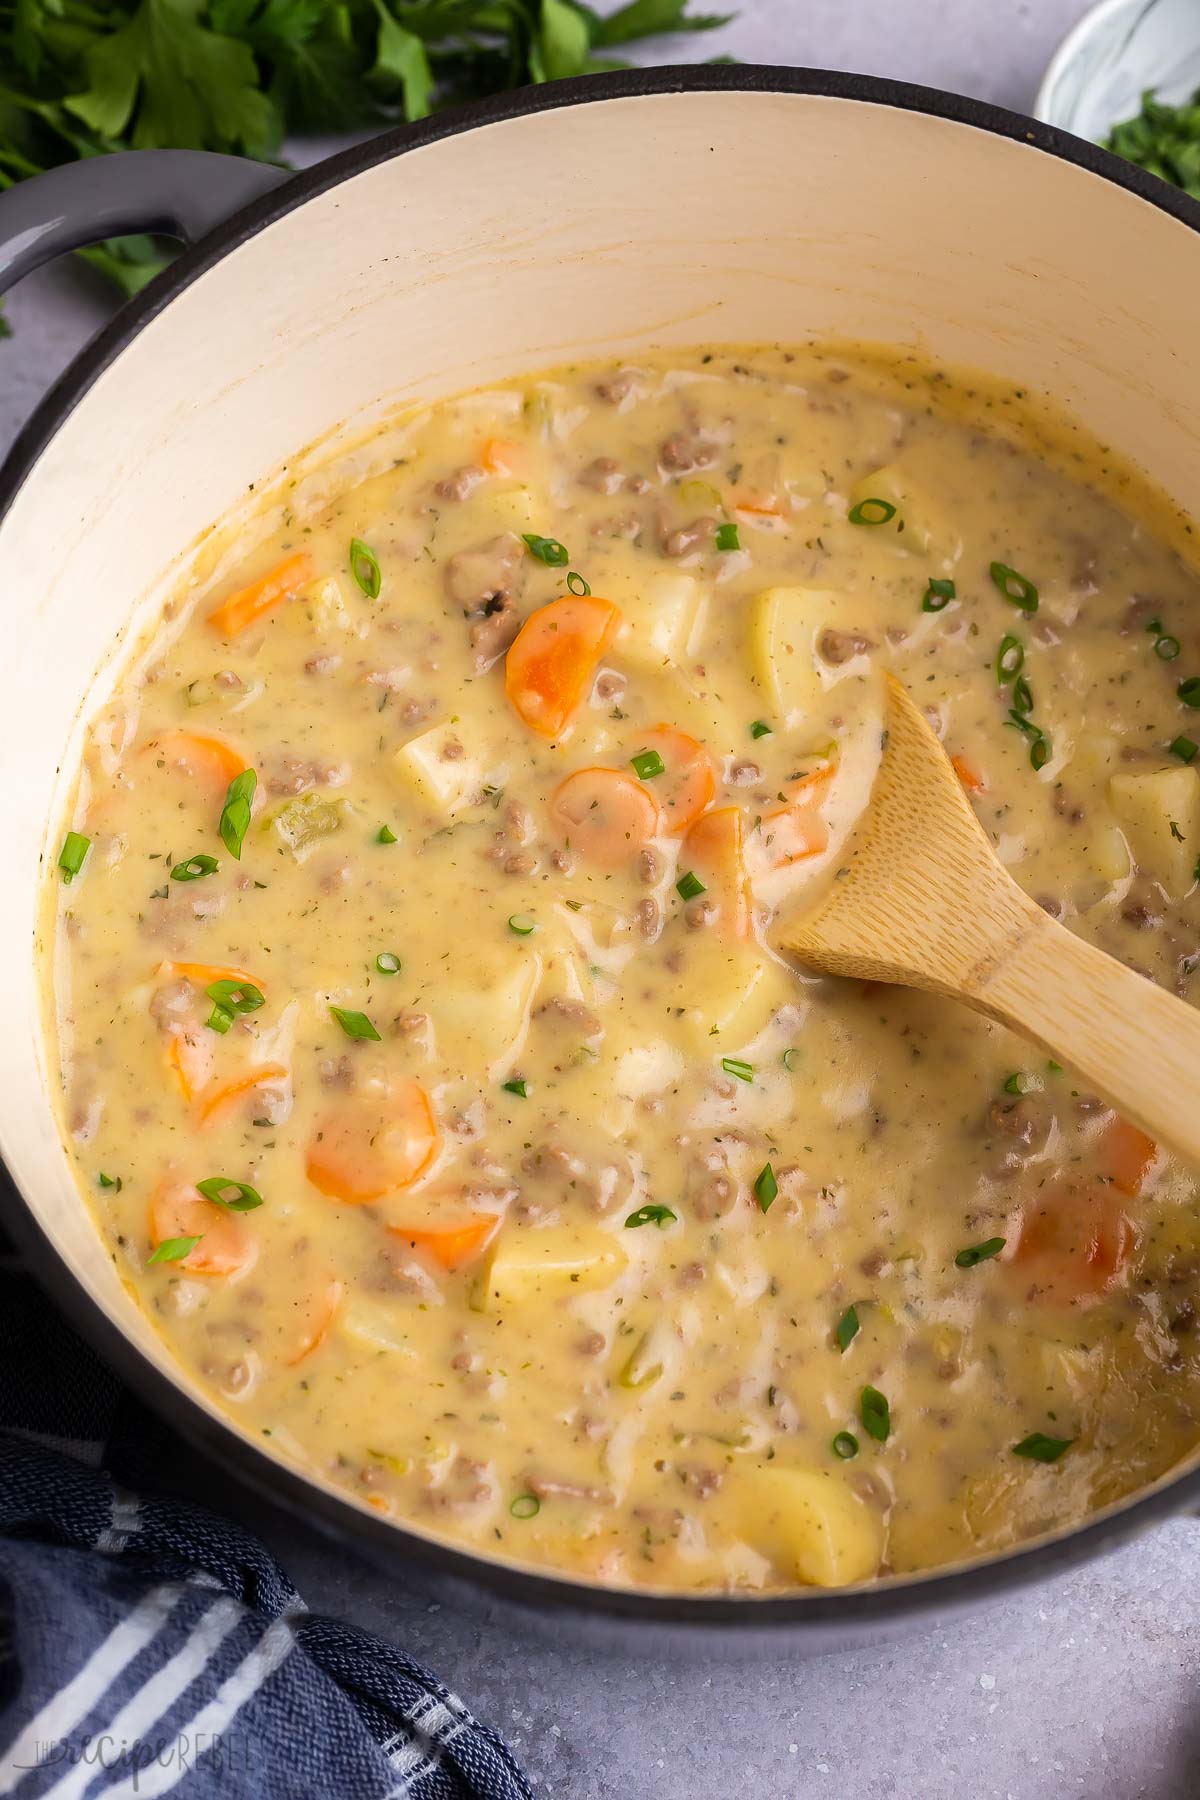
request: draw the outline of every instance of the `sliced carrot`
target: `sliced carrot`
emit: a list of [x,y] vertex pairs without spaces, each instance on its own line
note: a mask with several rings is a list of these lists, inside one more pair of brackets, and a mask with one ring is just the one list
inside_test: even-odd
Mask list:
[[147,748],[176,770],[214,792],[224,793],[230,782],[247,768],[245,760],[233,747],[215,736],[179,729],[164,732],[150,742]]
[[762,839],[774,867],[781,868],[822,852],[828,845],[828,829],[818,806],[824,790],[834,772],[834,764],[828,763],[786,786],[787,805],[764,815],[761,826]]
[[735,516],[752,524],[774,525],[784,520],[784,511],[773,494],[748,495],[735,497],[734,506]]
[[439,1135],[429,1097],[417,1081],[408,1077],[395,1080],[384,1094],[355,1096],[327,1112],[320,1120],[317,1133],[307,1152],[306,1169],[309,1180],[322,1194],[354,1204],[366,1203],[413,1184],[431,1165],[439,1147]]
[[510,441],[498,437],[487,440],[482,448],[479,458],[483,467],[490,475],[512,476],[522,464],[524,457],[521,447]]
[[286,558],[261,577],[232,593],[208,615],[208,623],[224,637],[233,637],[261,619],[308,580],[312,572],[312,557],[306,552],[299,552]]
[[291,1070],[284,1064],[264,1063],[249,1068],[230,1080],[216,1082],[206,1087],[197,1097],[199,1123],[206,1123],[229,1102],[255,1089],[288,1079]]
[[686,838],[679,867],[695,874],[721,909],[721,923],[736,937],[749,936],[751,921],[749,886],[744,853],[743,820],[741,809],[731,806],[705,812],[692,826]]
[[227,1277],[247,1271],[257,1256],[257,1241],[241,1219],[215,1203],[204,1199],[190,1183],[168,1177],[159,1185],[151,1199],[149,1213],[149,1234],[154,1248],[171,1239],[198,1237],[200,1241],[183,1257],[172,1262],[170,1267],[198,1275]]
[[1071,1182],[1061,1176],[1037,1191],[1036,1200],[1022,1209],[1012,1266],[1032,1287],[1034,1296],[1064,1305],[1085,1306],[1096,1303],[1120,1278],[1136,1245],[1136,1230],[1109,1187]]
[[660,824],[659,806],[648,790],[631,775],[610,768],[590,767],[568,776],[554,792],[549,809],[575,851],[590,862],[613,869],[623,864],[657,834]]
[[951,762],[961,784],[968,793],[977,794],[987,791],[988,784],[983,774],[971,763],[961,756],[956,755],[951,758]]
[[230,980],[257,987],[260,991],[264,991],[263,983],[243,970],[229,966],[174,961],[160,965],[163,971],[176,973],[195,983],[198,987],[205,988],[218,981]]
[[344,1293],[344,1285],[340,1280],[332,1279],[311,1292],[301,1304],[303,1315],[299,1333],[289,1354],[283,1358],[287,1366],[295,1366],[315,1351],[325,1339],[336,1315]]
[[452,1271],[481,1251],[501,1222],[498,1216],[489,1214],[477,1216],[459,1226],[440,1230],[399,1226],[388,1227],[392,1233],[414,1247],[425,1250],[442,1268]]
[[506,656],[505,683],[507,696],[523,722],[540,735],[552,739],[563,736],[589,689],[600,659],[620,624],[621,613],[610,601],[591,597],[564,597],[538,609],[523,624]]
[[167,1050],[168,1061],[176,1073],[183,1096],[189,1103],[196,1102],[206,1089],[212,1077],[213,1059],[212,1047],[203,1034],[203,1027],[195,1029],[180,1029],[170,1037]]
[[654,778],[654,795],[663,807],[665,829],[673,835],[685,832],[710,805],[715,795],[716,771],[712,759],[699,740],[663,722],[639,741],[638,748],[656,751],[666,766],[665,776]]
[[1105,1171],[1119,1191],[1128,1196],[1135,1196],[1141,1192],[1158,1154],[1158,1146],[1153,1139],[1123,1118],[1117,1117],[1107,1129],[1102,1140],[1102,1157]]

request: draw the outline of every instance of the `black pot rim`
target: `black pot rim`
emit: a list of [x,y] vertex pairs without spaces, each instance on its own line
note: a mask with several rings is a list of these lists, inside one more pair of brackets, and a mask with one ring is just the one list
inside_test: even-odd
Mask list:
[[[416,1560],[465,1586],[482,1588],[526,1607],[642,1626],[771,1637],[805,1631],[882,1632],[899,1620],[939,1614],[984,1602],[1092,1559],[1156,1522],[1194,1507],[1200,1498],[1200,1465],[1060,1534],[987,1559],[856,1589],[779,1594],[699,1595],[601,1588],[505,1563],[422,1536],[322,1489],[212,1415],[154,1366],[80,1285],[54,1248],[22,1193],[12,1227],[40,1282],[99,1353],[194,1445],[229,1466],[257,1492],[379,1561]],[[936,117],[1019,142],[1087,171],[1200,233],[1200,203],[1096,146],[1001,107],[938,90],[880,78],[823,70],[709,64],[626,71],[522,89],[381,134],[321,162],[244,208],[182,255],[118,313],[57,380],[19,434],[0,472],[0,522],[63,421],[138,333],[180,293],[233,249],[280,217],[361,172],[410,151],[491,123],[615,99],[694,93],[763,93],[849,100]]]

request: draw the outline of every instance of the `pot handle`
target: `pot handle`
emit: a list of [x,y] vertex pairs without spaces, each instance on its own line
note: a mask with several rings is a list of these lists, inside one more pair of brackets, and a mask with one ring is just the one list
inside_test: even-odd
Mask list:
[[59,254],[117,236],[143,233],[180,239],[189,246],[249,202],[268,193],[290,177],[291,171],[245,158],[201,151],[162,149],[100,155],[61,166],[23,181],[0,193],[0,292]]

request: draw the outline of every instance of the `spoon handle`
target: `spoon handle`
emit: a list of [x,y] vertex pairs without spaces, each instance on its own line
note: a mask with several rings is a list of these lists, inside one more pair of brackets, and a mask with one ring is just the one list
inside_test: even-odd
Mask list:
[[1200,1167],[1200,1012],[1079,938],[1041,912],[1029,918],[1028,925],[1010,949],[983,971],[964,998],[1033,1040],[1077,1071],[1110,1104],[1182,1158]]

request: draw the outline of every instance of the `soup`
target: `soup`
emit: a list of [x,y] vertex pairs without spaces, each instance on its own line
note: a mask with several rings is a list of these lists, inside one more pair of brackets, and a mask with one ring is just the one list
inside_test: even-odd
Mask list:
[[61,1066],[65,1137],[113,1260],[191,1378],[248,1433],[387,1516],[487,1553],[606,1581],[690,1590],[842,1585],[985,1553],[1074,1521],[1160,1475],[1196,1444],[1200,1385],[1195,1313],[1200,1236],[1192,1175],[1021,1039],[939,999],[794,971],[774,950],[782,926],[842,864],[878,764],[885,667],[924,705],[1004,862],[1029,892],[1083,935],[1190,998],[1198,960],[1195,584],[1145,497],[1091,445],[986,384],[862,351],[722,350],[626,366],[575,367],[416,413],[395,428],[384,468],[321,493],[306,485],[184,586],[90,728],[69,835],[47,883],[42,955]]

